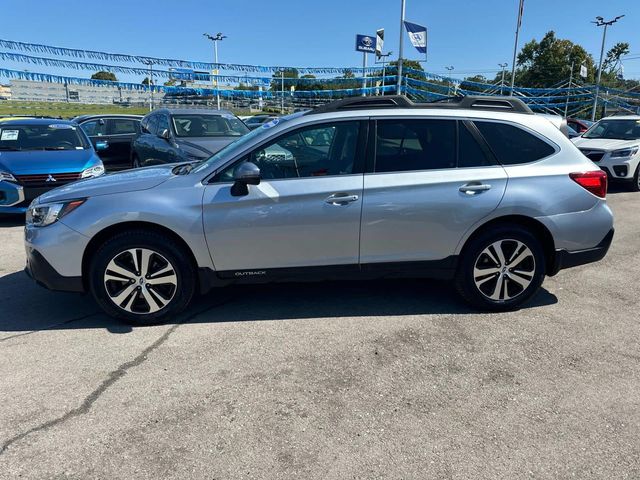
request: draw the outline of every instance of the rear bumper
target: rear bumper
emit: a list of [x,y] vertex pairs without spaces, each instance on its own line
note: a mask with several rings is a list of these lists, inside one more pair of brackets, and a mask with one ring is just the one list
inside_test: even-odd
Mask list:
[[27,261],[25,271],[30,278],[40,285],[48,289],[57,291],[78,292],[84,292],[84,287],[82,277],[66,277],[57,272],[38,251],[33,248],[27,248]]
[[555,260],[551,270],[546,273],[550,276],[557,274],[560,270],[599,261],[605,257],[609,249],[613,239],[614,233],[613,227],[597,246],[592,248],[576,251],[556,250]]

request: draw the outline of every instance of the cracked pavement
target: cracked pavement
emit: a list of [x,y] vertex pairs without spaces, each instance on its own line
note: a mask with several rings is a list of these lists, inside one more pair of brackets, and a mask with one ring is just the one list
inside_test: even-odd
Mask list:
[[163,326],[131,328],[102,315],[89,297],[49,292],[35,285],[23,274],[24,256],[20,221],[0,219],[0,479],[180,479],[509,478],[636,479],[640,477],[640,322],[638,287],[640,283],[640,195],[615,188],[608,200],[616,216],[616,235],[610,253],[602,262],[566,271],[545,281],[544,290],[521,311],[503,314],[478,314],[463,306],[448,285],[430,281],[386,281],[237,287],[212,292],[179,317]]

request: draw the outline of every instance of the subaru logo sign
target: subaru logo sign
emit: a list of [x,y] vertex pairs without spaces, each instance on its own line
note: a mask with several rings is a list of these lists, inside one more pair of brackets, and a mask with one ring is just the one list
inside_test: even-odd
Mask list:
[[356,51],[367,53],[375,53],[375,37],[370,35],[362,35],[358,34],[356,37]]

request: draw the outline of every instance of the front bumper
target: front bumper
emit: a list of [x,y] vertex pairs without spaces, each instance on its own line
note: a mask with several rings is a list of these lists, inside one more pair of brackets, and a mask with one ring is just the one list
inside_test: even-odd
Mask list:
[[576,251],[556,250],[555,259],[550,271],[546,273],[550,276],[557,274],[560,270],[582,265],[599,261],[605,257],[609,249],[613,239],[614,233],[613,227],[596,247]]
[[25,199],[25,193],[23,187],[12,182],[0,181],[0,214],[4,213],[9,214],[20,214],[25,213],[28,205]]
[[600,168],[607,173],[608,177],[612,180],[632,181],[639,163],[640,163],[640,156],[637,156],[629,158],[608,158],[608,153],[603,160],[594,163]]
[[27,256],[27,261],[25,271],[30,278],[40,285],[48,289],[57,291],[80,292],[84,292],[83,277],[66,277],[57,272],[38,251],[28,246],[26,250]]

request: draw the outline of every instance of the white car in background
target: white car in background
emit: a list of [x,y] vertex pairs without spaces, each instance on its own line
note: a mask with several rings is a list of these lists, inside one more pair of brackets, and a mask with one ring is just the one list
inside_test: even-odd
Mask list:
[[599,121],[581,136],[573,139],[574,144],[590,159],[603,170],[607,173],[610,179],[616,181],[622,181],[630,183],[634,191],[640,191],[640,180],[639,176],[640,164],[640,116],[636,115],[608,117]]

